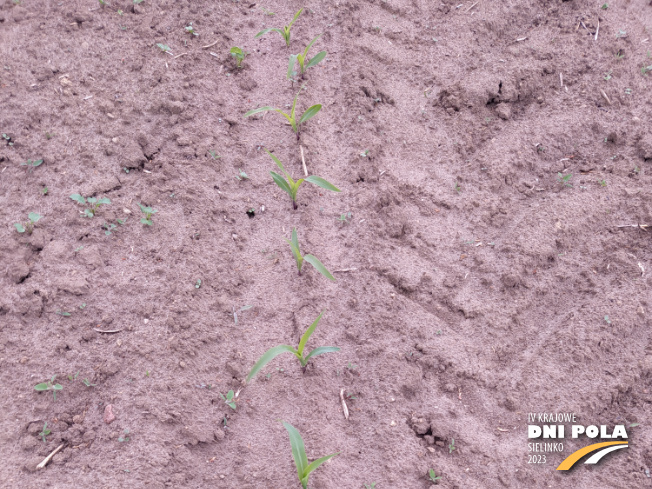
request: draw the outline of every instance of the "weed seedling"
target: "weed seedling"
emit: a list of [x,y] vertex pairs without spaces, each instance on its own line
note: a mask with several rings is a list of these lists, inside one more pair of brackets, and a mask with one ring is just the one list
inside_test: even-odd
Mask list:
[[560,171],[557,175],[558,181],[560,183],[566,187],[571,187],[573,186],[570,182],[571,177],[572,179],[572,174],[563,175]]
[[144,0],[133,0],[133,2],[135,5],[143,3]]
[[599,180],[598,182],[602,187],[606,187],[607,185],[607,184],[606,180]]
[[242,63],[245,58],[249,53],[238,47],[233,47],[230,49],[230,53],[236,60],[238,69],[239,68],[241,68]]
[[49,391],[49,390],[53,391],[53,397],[56,402],[56,395],[57,391],[61,391],[63,388],[62,384],[55,383],[56,375],[48,381],[43,383],[40,383],[35,386],[35,390],[40,391]]
[[236,403],[234,399],[234,390],[229,390],[225,397],[224,395],[220,393],[220,397],[224,400],[226,405],[227,405],[234,410],[236,410]]
[[244,115],[245,118],[262,112],[271,111],[277,112],[286,118],[299,139],[300,133],[300,126],[307,121],[316,115],[322,108],[321,104],[317,104],[310,107],[302,114],[298,121],[295,116],[295,112],[298,96],[301,90],[295,96],[290,114],[285,113],[280,109],[268,106],[251,110]]
[[612,70],[611,70],[607,72],[606,72],[603,77],[605,81],[609,81],[612,77]]
[[455,449],[456,451],[455,442],[454,438],[451,438],[451,442],[448,447],[449,451],[449,454],[451,454]]
[[190,34],[194,36],[199,36],[199,32],[198,34],[192,25],[192,21],[188,26],[185,27],[185,31]]
[[305,178],[294,181],[289,173],[285,169],[283,165],[279,159],[269,151],[266,148],[265,150],[285,175],[286,178],[274,172],[270,172],[275,183],[291,197],[295,211],[298,207],[296,200],[296,194],[301,184],[305,181],[311,183],[329,191],[340,192],[339,189],[321,177],[315,176],[309,176]]
[[240,169],[238,174],[235,178],[240,181],[249,179],[248,175],[241,169]]
[[14,144],[12,138],[5,133],[2,133],[2,137],[6,142],[8,146],[13,146]]
[[71,315],[71,313],[64,311],[58,310],[54,313],[56,314],[65,317],[70,317]]
[[315,66],[325,58],[327,54],[327,51],[322,51],[308,60],[308,53],[313,44],[321,35],[321,34],[313,39],[307,46],[303,52],[295,55],[290,55],[287,75],[287,79],[291,79],[297,74],[294,70],[294,67],[297,62],[299,63],[299,70],[298,74],[303,78],[308,68]]
[[217,153],[213,150],[210,150],[207,152],[211,155],[212,159],[217,159],[221,158],[221,156],[216,154]]
[[375,482],[373,482],[369,484],[365,483],[364,485],[365,489],[375,489],[377,483]]
[[159,212],[157,210],[147,206],[141,205],[143,204],[137,203],[140,208],[142,213],[145,214],[145,217],[141,218],[141,223],[150,226],[152,226],[153,222],[152,221],[152,215],[157,212]]
[[45,437],[51,434],[51,432],[48,428],[47,430],[47,422],[45,422],[42,430],[39,434],[41,437],[44,443],[46,443],[46,439]]
[[47,186],[41,189],[41,191],[42,195],[46,196],[48,192],[48,188]]
[[455,190],[459,193],[460,193],[462,189],[461,188],[460,184],[457,182],[456,182],[454,187],[454,191]]
[[296,228],[293,228],[291,240],[286,240],[290,245],[298,267],[298,274],[301,275],[301,271],[304,260],[311,264],[315,269],[328,279],[332,281],[336,280],[321,262],[314,256],[309,254],[302,256],[300,250]]
[[600,7],[604,10],[607,10],[609,7],[610,6],[606,3],[605,3]]
[[339,452],[322,457],[310,463],[308,463],[304,442],[298,430],[290,424],[286,422],[282,422],[289,435],[292,453],[297,470],[299,480],[302,485],[303,489],[306,489],[308,483],[309,475],[321,465],[333,457],[339,454]]
[[432,484],[438,484],[440,479],[441,479],[441,476],[437,476],[435,471],[434,469],[430,469],[428,474],[429,476],[430,481],[434,483]]
[[79,194],[73,194],[69,197],[73,200],[82,205],[90,205],[90,208],[85,209],[83,212],[79,212],[84,216],[90,218],[94,217],[98,211],[100,206],[109,204],[112,202],[107,198],[101,198],[91,197],[85,198]]
[[608,315],[605,315],[604,318],[605,322],[610,325],[611,323],[611,321]]
[[348,212],[343,214],[338,218],[337,219],[342,223],[340,224],[344,224],[348,221],[346,220],[349,219],[353,216],[351,212]]
[[98,384],[93,384],[87,379],[83,379],[82,382],[85,386],[89,387],[93,387],[97,385]]
[[130,437],[126,435],[129,435],[130,431],[129,429],[125,429],[123,432],[123,435],[119,437],[117,441],[121,443],[130,441]]
[[247,382],[255,376],[260,370],[277,356],[286,352],[294,354],[300,361],[303,372],[305,372],[309,359],[315,356],[326,353],[339,351],[340,347],[334,347],[328,346],[315,348],[311,352],[304,356],[304,349],[308,340],[313,333],[324,312],[323,310],[315,321],[309,327],[302,336],[297,349],[289,345],[280,345],[267,350],[256,363],[252,368],[246,379]]
[[43,159],[37,160],[32,160],[28,159],[27,162],[25,162],[21,163],[21,166],[28,166],[29,168],[29,172],[31,173],[34,169],[35,168],[39,166],[43,163]]
[[163,52],[172,55],[171,50],[171,49],[168,45],[160,43],[157,43],[156,46]]
[[286,42],[286,46],[289,47],[290,43],[290,30],[292,25],[298,18],[304,9],[302,7],[295,15],[291,22],[286,26],[282,28],[271,28],[265,29],[257,34],[254,38],[258,38],[270,32],[276,32],[280,34]]
[[32,212],[28,214],[28,221],[24,223],[14,223],[16,230],[20,233],[28,232],[26,233],[31,234],[33,233],[35,223],[42,218],[38,213]]
[[[117,225],[112,223],[106,223],[106,222],[101,226],[106,229],[105,230],[105,235],[110,236],[117,227]],[[128,218],[124,218],[126,219],[116,219],[117,223],[121,225],[121,226],[125,224]]]
[[68,375],[68,378],[70,382],[75,381],[79,374],[79,370],[74,376],[71,374]]

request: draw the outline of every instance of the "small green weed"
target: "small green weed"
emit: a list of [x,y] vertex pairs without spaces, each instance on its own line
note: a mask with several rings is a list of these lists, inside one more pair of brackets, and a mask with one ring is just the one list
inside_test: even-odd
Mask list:
[[449,451],[449,454],[451,454],[455,449],[456,451],[455,442],[454,438],[451,438],[451,442],[448,447]]
[[293,24],[298,18],[304,9],[302,7],[295,15],[291,22],[286,26],[282,28],[269,28],[259,32],[254,38],[258,38],[270,32],[276,32],[280,34],[286,42],[286,46],[289,47],[290,43],[290,31]]
[[219,394],[222,399],[224,400],[226,405],[227,405],[234,410],[236,410],[236,402],[234,398],[234,392],[233,390],[229,390],[225,397],[222,393]]
[[130,434],[130,430],[129,429],[125,429],[123,432],[123,435],[122,435],[116,440],[121,443],[130,441],[130,437],[128,435]]
[[321,262],[321,261],[314,256],[309,254],[304,256],[301,255],[300,250],[296,228],[293,228],[292,233],[291,240],[285,239],[290,245],[293,254],[295,258],[298,270],[298,274],[301,275],[301,271],[304,260],[309,263],[320,273],[331,281],[337,281]]
[[34,229],[34,225],[42,218],[38,213],[32,212],[28,214],[28,220],[24,223],[14,223],[15,229],[20,233],[24,233],[26,232],[31,235]]
[[307,489],[307,486],[310,474],[329,459],[339,454],[339,452],[322,457],[309,464],[306,454],[304,442],[298,430],[288,423],[282,422],[288,432],[294,460],[297,470],[299,480],[302,485],[303,489]]
[[612,77],[612,70],[611,70],[607,72],[606,72],[603,77],[605,81],[609,81]]
[[141,223],[150,226],[154,225],[153,224],[152,219],[152,215],[158,211],[149,206],[145,206],[140,203],[138,203],[139,208],[140,206],[141,212],[145,215],[140,221]]
[[247,55],[251,54],[238,47],[233,47],[230,49],[230,53],[236,60],[238,69],[239,68],[241,68],[242,63]]
[[157,43],[156,45],[159,49],[165,53],[172,55],[171,50],[171,49],[168,45],[161,43]]
[[82,212],[80,212],[83,216],[89,218],[93,218],[97,213],[101,205],[107,205],[112,203],[108,198],[103,198],[89,197],[85,199],[82,195],[78,194],[73,194],[69,197],[73,200],[82,205],[88,205],[91,207],[86,209]]
[[12,138],[5,133],[2,133],[2,138],[5,139],[6,142],[8,146],[13,146],[14,144]]
[[249,179],[248,175],[241,169],[240,169],[238,174],[235,178],[240,181]]
[[440,479],[442,478],[441,476],[437,476],[435,471],[434,469],[430,469],[428,475],[431,482],[433,482],[433,484],[438,484]]
[[[105,230],[105,235],[110,236],[117,227],[117,225],[112,223],[107,223],[105,222],[102,226]],[[121,226],[125,224],[128,218],[124,218],[126,219],[117,219],[116,222]]]
[[51,432],[48,428],[47,430],[47,422],[45,422],[42,430],[39,434],[45,444],[47,442],[45,437],[51,434]]
[[194,28],[192,25],[192,21],[189,25],[184,28],[186,32],[194,36],[199,36],[199,34]]
[[56,401],[56,396],[57,392],[62,390],[63,388],[62,384],[54,383],[57,375],[54,375],[48,382],[40,383],[35,386],[35,390],[40,392],[41,391],[52,391],[54,400]]
[[606,187],[607,185],[607,184],[606,180],[599,180],[598,182],[602,187]]
[[315,321],[309,327],[302,336],[297,349],[289,345],[280,345],[267,350],[256,363],[252,368],[246,379],[247,382],[253,378],[261,369],[279,355],[288,352],[294,354],[299,360],[303,371],[305,372],[309,360],[313,357],[326,353],[339,351],[340,347],[333,347],[329,346],[316,348],[306,355],[304,355],[304,349],[308,340],[315,330],[324,312],[323,310]]
[[557,176],[558,182],[564,186],[565,187],[570,187],[574,186],[570,183],[570,179],[571,180],[573,175],[571,174],[563,175],[563,173],[559,172],[558,171]]
[[245,305],[236,311],[234,307],[233,312],[233,316],[235,325],[239,324],[238,323],[238,313],[240,313],[250,309],[253,308],[253,305]]
[[208,153],[211,155],[212,159],[217,159],[221,158],[221,156],[216,154],[217,153],[213,150],[208,150]]
[[21,166],[28,166],[29,168],[29,172],[31,173],[35,168],[39,166],[43,163],[43,159],[37,160],[32,160],[28,159],[27,162],[25,162],[21,163]]
[[48,194],[48,187],[46,186],[41,189],[41,194],[45,196],[46,195]]

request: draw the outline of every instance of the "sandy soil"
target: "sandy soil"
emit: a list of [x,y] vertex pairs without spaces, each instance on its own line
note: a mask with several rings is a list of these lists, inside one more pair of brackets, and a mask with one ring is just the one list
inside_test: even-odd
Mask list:
[[[651,130],[652,10],[648,0],[618,2],[539,0],[521,2],[393,0],[280,2],[133,0],[108,0],[105,8],[90,0],[0,0],[0,159],[0,434],[2,487],[144,487],[299,488],[283,419],[301,430],[309,458],[341,452],[311,475],[311,488],[428,488],[431,467],[443,488],[573,488],[651,487],[652,451],[651,230],[634,226],[652,224],[652,134]],[[549,453],[547,464],[528,464],[527,414],[531,412],[575,412],[583,424],[629,425],[630,450],[564,474],[554,468],[587,440],[569,441],[564,453]],[[266,105],[287,108],[300,86],[286,79],[287,59],[322,32],[312,51],[328,50],[327,59],[307,72],[297,110],[319,103],[324,109],[305,125],[299,141],[277,113],[244,119],[246,111]],[[316,357],[304,374],[291,355],[280,356],[245,386],[248,370],[266,349],[279,344],[296,344],[303,331],[324,308],[324,315],[308,346],[337,345],[342,351]],[[309,172],[327,179],[343,191],[335,194],[304,183],[296,210],[268,174],[276,167],[263,148],[273,151],[296,178],[302,176],[301,145]],[[286,239],[296,226],[303,251],[317,255],[338,280],[331,283],[310,267],[299,277]],[[307,8],[293,27],[290,49],[275,32],[254,40],[261,28],[283,26],[304,4]],[[111,199],[90,219],[69,195]],[[54,376],[63,389],[56,396],[33,388]],[[26,223],[30,211],[41,215],[32,232],[18,233],[13,223]],[[228,51],[233,45],[250,52],[239,70]],[[142,225],[138,203],[155,208],[151,226]],[[235,412],[219,397],[230,390],[240,391]],[[65,444],[44,471],[34,467],[58,445]],[[344,420],[339,392],[349,394],[350,419]],[[45,421],[52,434],[39,436]],[[20,164],[43,159],[37,168]],[[185,32],[191,22],[199,37]]]

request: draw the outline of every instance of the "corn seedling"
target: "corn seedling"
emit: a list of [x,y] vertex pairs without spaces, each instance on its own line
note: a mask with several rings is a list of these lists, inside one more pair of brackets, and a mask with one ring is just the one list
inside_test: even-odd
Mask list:
[[189,25],[184,28],[186,32],[191,34],[194,36],[199,36],[199,32],[198,34],[192,25],[192,21]]
[[300,132],[299,134],[301,124],[307,121],[316,115],[322,108],[321,104],[317,104],[310,107],[302,114],[298,121],[295,116],[295,112],[298,96],[301,90],[295,96],[290,114],[285,113],[280,109],[268,106],[251,110],[244,115],[245,118],[262,112],[271,111],[277,112],[286,118],[297,135],[297,139],[299,139]]
[[265,29],[257,34],[254,38],[258,38],[270,32],[276,32],[280,34],[286,42],[286,46],[289,47],[290,43],[290,30],[292,25],[298,18],[304,9],[302,7],[295,15],[291,22],[286,26],[282,28],[271,28]]
[[307,46],[303,52],[295,55],[290,55],[287,75],[287,79],[291,79],[298,73],[294,71],[295,64],[298,62],[299,66],[299,70],[298,74],[303,78],[307,69],[316,65],[326,57],[327,53],[326,51],[322,51],[308,60],[308,53],[313,44],[321,35],[321,34],[313,39]]
[[28,234],[32,234],[34,227],[35,223],[42,218],[38,213],[32,212],[28,214],[28,221],[24,223],[15,223],[14,225],[17,231],[21,233],[27,232]]
[[315,348],[306,355],[304,355],[304,349],[308,340],[313,333],[324,312],[323,310],[315,321],[309,327],[302,336],[297,349],[289,345],[280,345],[267,350],[260,358],[252,368],[246,379],[247,382],[253,378],[261,369],[279,355],[288,352],[293,354],[299,359],[303,371],[305,372],[309,360],[313,357],[326,353],[339,351],[340,347],[334,347],[328,346]]
[[56,402],[56,395],[57,391],[61,391],[63,388],[62,384],[55,383],[56,375],[48,381],[43,383],[36,384],[35,389],[37,391],[49,391],[49,390],[53,391],[53,397]]
[[307,489],[308,480],[311,473],[324,463],[333,457],[339,454],[339,452],[322,457],[310,463],[308,463],[304,442],[298,430],[290,424],[286,422],[282,422],[289,435],[292,453],[297,470],[299,480],[302,485],[303,489]]
[[245,58],[249,53],[238,47],[233,47],[230,49],[230,53],[236,60],[238,69],[239,68],[241,68],[242,63]]
[[142,218],[140,222],[146,225],[150,226],[153,224],[152,219],[152,215],[157,212],[159,212],[157,210],[150,207],[145,206],[139,203],[138,204],[139,208],[140,207],[142,213],[146,216]]
[[336,280],[321,262],[314,256],[309,254],[301,256],[296,229],[297,228],[293,228],[291,240],[286,240],[290,245],[298,267],[298,273],[300,276],[304,260],[311,264],[315,269],[328,279],[332,281]]
[[266,148],[265,150],[274,161],[284,174],[285,178],[277,173],[273,172],[270,172],[275,183],[291,197],[295,211],[298,207],[296,200],[296,194],[301,184],[305,181],[311,183],[329,191],[340,192],[339,189],[321,177],[315,176],[309,176],[305,178],[294,181],[289,173],[285,169],[283,165],[279,159],[269,151]]
[[51,434],[51,432],[48,428],[47,430],[47,422],[45,422],[42,430],[39,434],[39,435],[42,439],[44,443],[46,443],[46,439],[45,437]]
[[31,173],[34,169],[35,168],[39,166],[43,163],[43,159],[37,160],[29,160],[28,158],[27,162],[25,162],[21,163],[21,166],[28,166],[29,168],[29,172]]
[[434,469],[430,469],[428,474],[429,476],[430,481],[434,483],[434,484],[438,484],[440,479],[441,479],[441,476],[437,476],[435,471]]
[[571,177],[572,179],[572,174],[563,175],[560,171],[557,175],[558,181],[560,183],[566,187],[571,187],[573,186],[570,182]]
[[99,198],[91,197],[85,198],[79,194],[74,194],[69,197],[73,200],[83,205],[90,205],[90,208],[85,209],[81,214],[86,217],[91,218],[95,216],[99,209],[100,205],[110,204],[112,202],[107,198]]
[[220,397],[224,400],[226,405],[227,405],[234,410],[236,410],[236,403],[234,399],[234,390],[229,390],[225,397],[224,395],[220,393]]

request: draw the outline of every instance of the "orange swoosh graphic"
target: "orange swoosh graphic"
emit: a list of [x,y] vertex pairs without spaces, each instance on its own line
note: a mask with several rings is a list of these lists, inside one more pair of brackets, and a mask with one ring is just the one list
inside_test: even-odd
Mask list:
[[619,441],[615,442],[605,442],[593,444],[585,447],[581,449],[574,452],[570,455],[558,466],[556,470],[569,470],[580,459],[589,453],[593,452],[602,448],[615,445],[626,445],[629,443],[626,441]]

